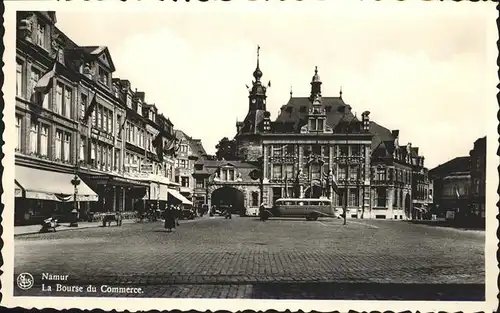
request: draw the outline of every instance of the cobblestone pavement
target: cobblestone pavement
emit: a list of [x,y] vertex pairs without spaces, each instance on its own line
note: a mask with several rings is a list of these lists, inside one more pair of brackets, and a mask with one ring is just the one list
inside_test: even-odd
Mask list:
[[[140,294],[96,293],[105,296],[192,297],[247,298],[300,298],[385,299],[401,297],[407,299],[461,298],[465,294],[470,300],[484,297],[484,231],[464,231],[391,221],[367,220],[350,221],[344,227],[341,220],[324,219],[314,222],[296,219],[277,219],[261,222],[254,218],[234,218],[230,221],[216,217],[182,222],[175,232],[167,233],[160,223],[127,224],[120,227],[84,229],[65,232],[20,236],[15,238],[15,279],[19,273],[28,272],[35,276],[35,286],[29,291],[16,290],[16,295],[42,295],[41,284],[86,285],[130,286],[143,288]],[[42,273],[69,275],[65,282],[42,281]]]

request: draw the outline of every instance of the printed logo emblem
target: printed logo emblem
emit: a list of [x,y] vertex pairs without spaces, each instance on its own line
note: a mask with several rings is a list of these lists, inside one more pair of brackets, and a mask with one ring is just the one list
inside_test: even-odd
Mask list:
[[34,283],[34,279],[32,275],[28,273],[22,273],[18,275],[17,280],[17,284],[19,288],[23,290],[27,290],[33,287]]

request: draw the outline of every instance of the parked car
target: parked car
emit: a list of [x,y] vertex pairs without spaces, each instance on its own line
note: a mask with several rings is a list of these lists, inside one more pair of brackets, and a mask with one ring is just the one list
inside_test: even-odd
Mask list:
[[183,219],[189,219],[191,220],[195,218],[196,217],[196,213],[194,209],[190,207],[186,207],[182,209],[181,210],[181,214],[180,218]]

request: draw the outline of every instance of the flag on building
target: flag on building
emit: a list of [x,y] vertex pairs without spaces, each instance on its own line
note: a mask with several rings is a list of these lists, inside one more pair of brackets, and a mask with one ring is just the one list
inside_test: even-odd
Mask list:
[[120,128],[118,132],[118,135],[121,136],[121,134],[125,126],[127,120],[125,116],[124,118],[124,121],[123,122],[120,126]]
[[160,162],[164,161],[163,160],[163,143],[161,133],[160,131],[152,142],[152,146],[156,148],[157,155]]
[[35,92],[37,92],[43,95],[47,94],[51,89],[53,85],[53,78],[55,77],[57,61],[54,61],[53,67],[38,80],[34,88]]
[[94,112],[95,108],[97,105],[97,92],[95,92],[90,104],[89,105],[86,110],[84,115],[82,119],[85,122],[87,122],[89,118],[92,114]]
[[339,195],[340,194],[339,191],[338,184],[336,179],[335,174],[332,173],[331,182],[333,191]]

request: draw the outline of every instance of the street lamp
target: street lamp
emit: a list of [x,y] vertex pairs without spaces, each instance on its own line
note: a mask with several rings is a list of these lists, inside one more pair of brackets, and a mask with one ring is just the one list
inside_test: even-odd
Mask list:
[[72,222],[70,223],[70,227],[78,227],[78,207],[77,202],[78,186],[80,183],[81,182],[79,178],[75,172],[75,175],[73,179],[72,178],[71,183],[74,187],[74,191],[73,208],[72,212],[74,216]]

